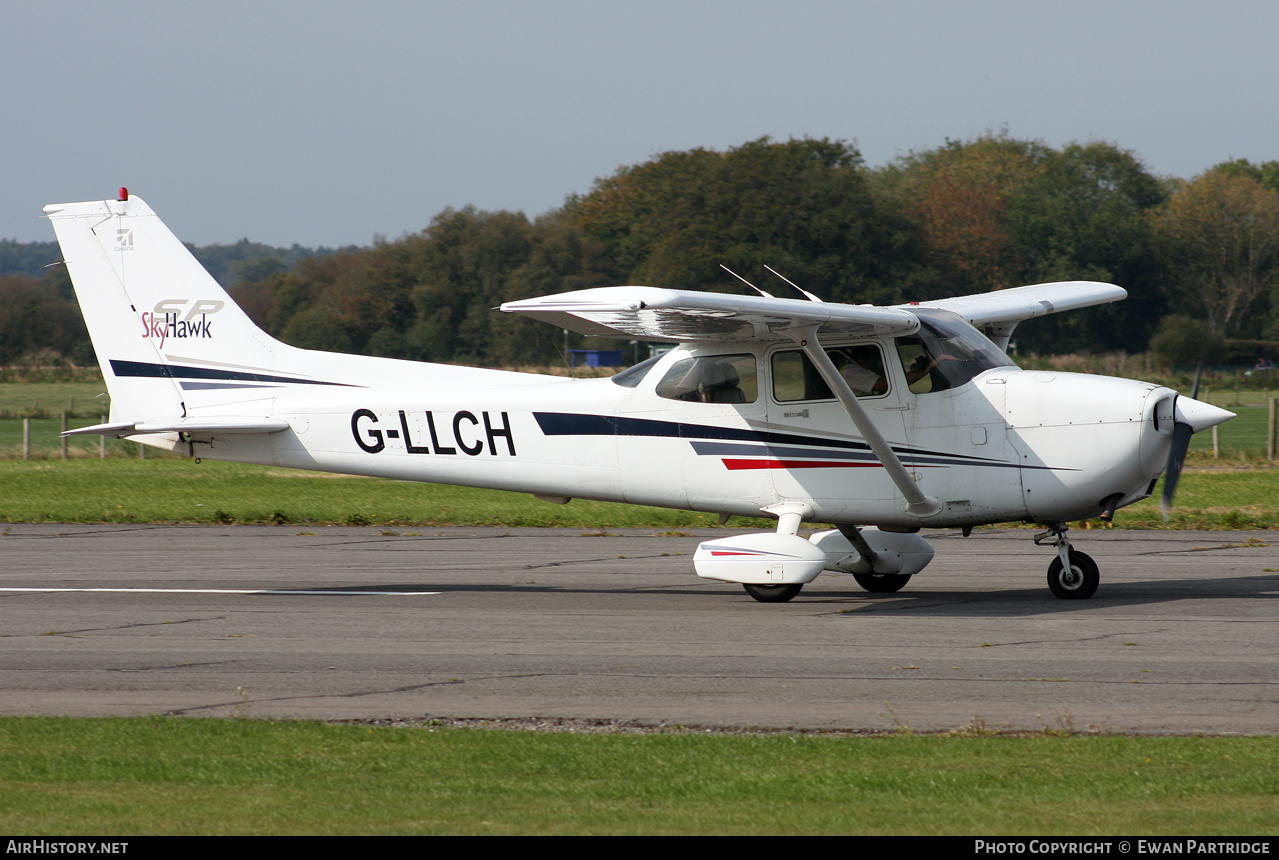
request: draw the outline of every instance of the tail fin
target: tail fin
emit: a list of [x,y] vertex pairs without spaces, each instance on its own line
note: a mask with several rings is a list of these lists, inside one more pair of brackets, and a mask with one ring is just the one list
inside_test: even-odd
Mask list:
[[244,388],[259,387],[253,383],[278,378],[280,359],[301,352],[274,340],[259,329],[144,202],[121,189],[121,199],[46,206],[44,210],[52,222],[112,398],[112,421],[186,418],[189,399],[207,407],[220,400],[243,399]]
[[120,199],[46,206],[44,210],[54,227],[112,399],[110,423],[85,430],[113,435],[171,432],[271,433],[288,425],[270,418],[276,398],[329,387],[351,390],[366,387],[371,379],[383,386],[418,390],[507,384],[545,378],[509,372],[299,349],[276,340],[258,328],[145,203],[121,190]]

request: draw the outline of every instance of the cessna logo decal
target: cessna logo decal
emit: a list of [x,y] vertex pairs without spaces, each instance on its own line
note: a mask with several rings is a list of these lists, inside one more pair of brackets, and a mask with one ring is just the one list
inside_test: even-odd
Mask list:
[[207,316],[221,310],[225,304],[224,300],[170,299],[157,302],[152,312],[142,312],[141,317],[143,328],[142,338],[158,339],[160,349],[168,338],[212,338],[211,324]]
[[486,410],[479,415],[465,410],[454,413],[451,419],[436,415],[431,411],[409,414],[402,410],[398,411],[398,427],[381,428],[379,417],[370,409],[358,409],[352,415],[351,422],[352,434],[357,445],[367,453],[376,454],[386,449],[388,440],[402,440],[408,454],[456,455],[459,451],[470,456],[477,456],[483,453],[487,442],[488,453],[494,456],[498,454],[498,439],[504,440],[506,453],[514,457],[516,453],[508,412],[501,412],[499,421],[495,421]]
[[132,228],[117,228],[116,233],[116,244],[113,250],[118,251],[132,251],[134,247],[133,232]]

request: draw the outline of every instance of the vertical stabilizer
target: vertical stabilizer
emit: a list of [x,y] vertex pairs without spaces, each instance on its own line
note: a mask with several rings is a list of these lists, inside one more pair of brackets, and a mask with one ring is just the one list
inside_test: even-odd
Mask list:
[[251,380],[277,371],[277,351],[292,351],[260,330],[142,200],[121,191],[121,199],[45,206],[44,210],[53,225],[112,398],[112,421],[185,417],[188,405],[205,404],[242,387],[235,380]]

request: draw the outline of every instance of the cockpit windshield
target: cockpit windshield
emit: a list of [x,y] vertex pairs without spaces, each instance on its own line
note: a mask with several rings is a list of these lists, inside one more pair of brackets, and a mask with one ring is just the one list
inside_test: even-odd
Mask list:
[[659,354],[623,370],[611,377],[612,382],[623,387],[630,388],[636,388],[647,374],[664,355]]
[[921,328],[915,336],[897,338],[897,346],[911,390],[916,393],[934,392],[959,387],[985,371],[1000,367],[1015,367],[1015,363],[986,337],[956,314],[939,309],[911,308],[921,322]]

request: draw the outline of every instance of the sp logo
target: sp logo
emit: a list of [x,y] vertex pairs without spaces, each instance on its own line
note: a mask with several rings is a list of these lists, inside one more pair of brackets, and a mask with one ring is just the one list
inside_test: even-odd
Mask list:
[[161,315],[174,314],[175,319],[189,321],[202,314],[210,314],[218,312],[225,306],[225,302],[218,300],[184,299],[170,299],[157,302],[154,308],[154,313]]

